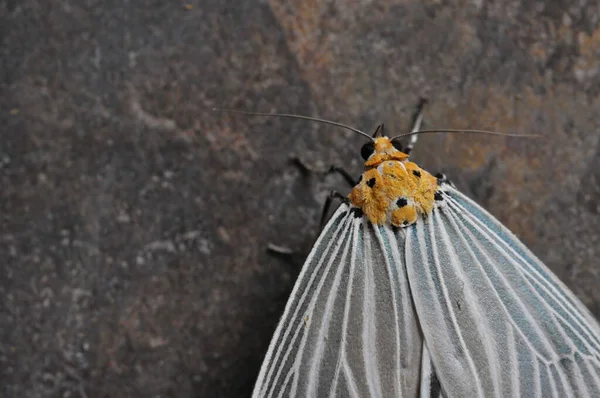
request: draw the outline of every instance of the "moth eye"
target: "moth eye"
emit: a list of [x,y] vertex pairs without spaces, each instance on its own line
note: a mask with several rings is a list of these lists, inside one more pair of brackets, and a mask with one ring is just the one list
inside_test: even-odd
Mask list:
[[403,150],[402,144],[399,141],[395,140],[391,141],[391,142],[394,148],[402,152]]
[[374,150],[374,144],[373,142],[369,142],[365,144],[364,144],[361,149],[361,157],[365,160],[366,160],[373,154]]

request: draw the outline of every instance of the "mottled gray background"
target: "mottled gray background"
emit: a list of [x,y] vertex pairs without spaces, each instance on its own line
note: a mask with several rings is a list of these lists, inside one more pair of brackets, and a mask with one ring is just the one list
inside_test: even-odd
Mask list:
[[405,131],[418,97],[429,97],[426,127],[483,128],[507,132],[542,134],[542,139],[513,139],[484,136],[423,136],[414,154],[416,161],[433,172],[442,171],[522,238],[598,316],[600,231],[600,10],[597,2],[547,1],[475,1],[311,0],[198,0],[189,2],[116,0],[6,0],[0,3],[1,54],[0,59],[0,395],[6,397],[248,397],[270,338],[299,269],[299,264],[268,255],[264,248],[271,241],[306,253],[316,233],[321,204],[329,189],[341,185],[336,177],[303,176],[288,160],[294,154],[317,166],[342,165],[359,175],[361,137],[315,123],[211,113],[212,106],[307,114],[338,120],[369,131],[383,121],[391,134]]

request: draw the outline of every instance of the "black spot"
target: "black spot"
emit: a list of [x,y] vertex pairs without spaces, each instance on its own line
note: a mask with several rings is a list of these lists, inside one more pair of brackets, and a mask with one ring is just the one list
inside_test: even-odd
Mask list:
[[374,150],[374,142],[369,142],[365,144],[364,144],[361,149],[361,155],[364,160],[366,160],[373,154]]
[[447,176],[441,173],[434,174],[437,179],[437,184],[440,185],[447,184],[452,185],[452,183],[447,177]]
[[363,211],[359,208],[358,208],[355,207],[350,210],[352,214],[353,214],[355,218],[359,218],[363,216]]
[[420,178],[421,176],[421,172],[417,170],[413,170],[412,172],[416,177]]
[[444,184],[447,180],[447,179],[445,175],[441,173],[436,173],[435,176],[437,180],[437,184],[440,185]]
[[440,192],[436,192],[434,195],[434,199],[437,201],[443,201],[443,197],[441,193]]
[[373,188],[375,186],[376,180],[375,178],[372,178],[368,180],[366,184],[371,188]]
[[404,198],[399,198],[396,203],[399,209],[407,205],[408,203],[406,199]]
[[409,224],[410,223],[406,220],[404,221],[403,222],[404,227],[405,226]]

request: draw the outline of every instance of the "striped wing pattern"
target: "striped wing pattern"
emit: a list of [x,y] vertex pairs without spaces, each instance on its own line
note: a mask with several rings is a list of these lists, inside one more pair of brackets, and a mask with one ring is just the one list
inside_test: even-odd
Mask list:
[[345,205],[340,206],[318,239],[301,272],[273,338],[254,389],[254,397],[585,397],[600,396],[600,327],[582,303],[509,231],[487,212],[448,184],[440,186],[444,201],[427,219],[401,230],[372,224]]
[[420,323],[438,376],[447,396],[466,397],[486,396],[509,397],[533,396],[540,397],[600,397],[600,331],[596,322],[580,301],[510,232],[478,205],[450,186],[444,186],[445,206],[432,214],[429,221],[417,223],[407,230],[406,261],[412,295]]
[[417,396],[420,383],[422,348],[422,339],[411,299],[403,260],[404,248],[397,243],[404,242],[404,232],[375,226],[361,217],[357,218],[347,205],[342,205],[333,216],[316,243],[301,272],[273,338],[262,367],[254,391],[254,397],[352,397]]

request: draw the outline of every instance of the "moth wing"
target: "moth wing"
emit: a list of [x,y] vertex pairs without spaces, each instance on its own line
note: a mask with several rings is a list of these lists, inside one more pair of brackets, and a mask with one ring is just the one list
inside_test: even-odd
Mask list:
[[403,259],[404,232],[385,227],[377,227],[354,214],[347,205],[342,205],[334,214],[317,241],[303,267],[269,347],[253,393],[253,397],[416,397],[419,393],[421,366],[422,340],[409,290]]
[[447,396],[469,397],[482,396],[541,396],[545,397],[600,396],[600,328],[588,310],[556,276],[506,228],[481,207],[453,188],[443,185],[444,204],[424,222],[419,222],[407,229],[406,250],[406,265],[413,298],[425,340],[442,387]]
[[432,363],[431,356],[426,343],[424,342],[422,346],[422,360],[421,371],[420,394],[420,398],[443,398],[444,396],[440,383]]

